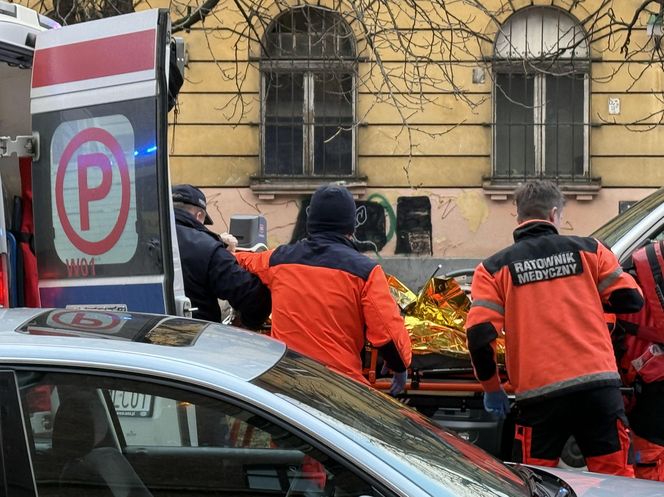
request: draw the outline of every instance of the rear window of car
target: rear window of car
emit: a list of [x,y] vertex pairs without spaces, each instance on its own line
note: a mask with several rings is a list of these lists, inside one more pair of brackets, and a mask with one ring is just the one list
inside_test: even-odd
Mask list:
[[628,209],[628,210],[612,219],[593,233],[591,236],[598,239],[610,248],[616,243],[639,223],[660,206],[664,199],[664,189],[660,189]]
[[35,335],[46,335],[67,337],[100,338],[148,343],[160,345],[183,347],[193,345],[196,340],[203,330],[208,327],[210,323],[183,318],[177,318],[136,313],[92,310],[75,310],[61,309],[48,311],[36,316],[16,330],[21,333]]

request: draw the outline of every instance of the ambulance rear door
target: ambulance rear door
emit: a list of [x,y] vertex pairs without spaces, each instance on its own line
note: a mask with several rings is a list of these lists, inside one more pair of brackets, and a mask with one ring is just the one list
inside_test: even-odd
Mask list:
[[31,110],[34,130],[39,136],[39,153],[33,168],[35,244],[42,307],[92,306],[171,314],[182,313],[184,297],[180,271],[174,274],[174,264],[179,267],[172,212],[167,156],[167,76],[170,36],[169,11],[157,9],[54,29],[37,35],[31,87]]

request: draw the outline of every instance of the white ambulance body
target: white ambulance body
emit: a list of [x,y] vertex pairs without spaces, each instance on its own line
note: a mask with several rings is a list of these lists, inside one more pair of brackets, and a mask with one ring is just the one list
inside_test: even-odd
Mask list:
[[2,183],[0,210],[0,306],[40,305],[44,307],[92,306],[185,315],[190,307],[184,293],[173,219],[167,150],[168,77],[171,49],[170,19],[166,10],[152,10],[64,27],[28,8],[0,1],[0,179]]

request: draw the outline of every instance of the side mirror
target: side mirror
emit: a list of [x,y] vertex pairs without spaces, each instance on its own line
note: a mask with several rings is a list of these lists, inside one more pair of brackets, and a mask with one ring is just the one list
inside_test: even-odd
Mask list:
[[186,49],[184,39],[177,37],[173,37],[170,43],[170,55],[168,85],[168,111],[172,110],[175,106],[177,101],[177,97],[184,82],[184,76],[186,61]]

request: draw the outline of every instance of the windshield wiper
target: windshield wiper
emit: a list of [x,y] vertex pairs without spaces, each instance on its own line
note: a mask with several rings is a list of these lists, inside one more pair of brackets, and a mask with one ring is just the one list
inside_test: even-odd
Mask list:
[[514,465],[513,469],[523,480],[528,486],[531,497],[573,497],[573,495],[568,488],[561,486],[556,489],[548,489],[545,485],[541,476],[529,468],[519,465]]

